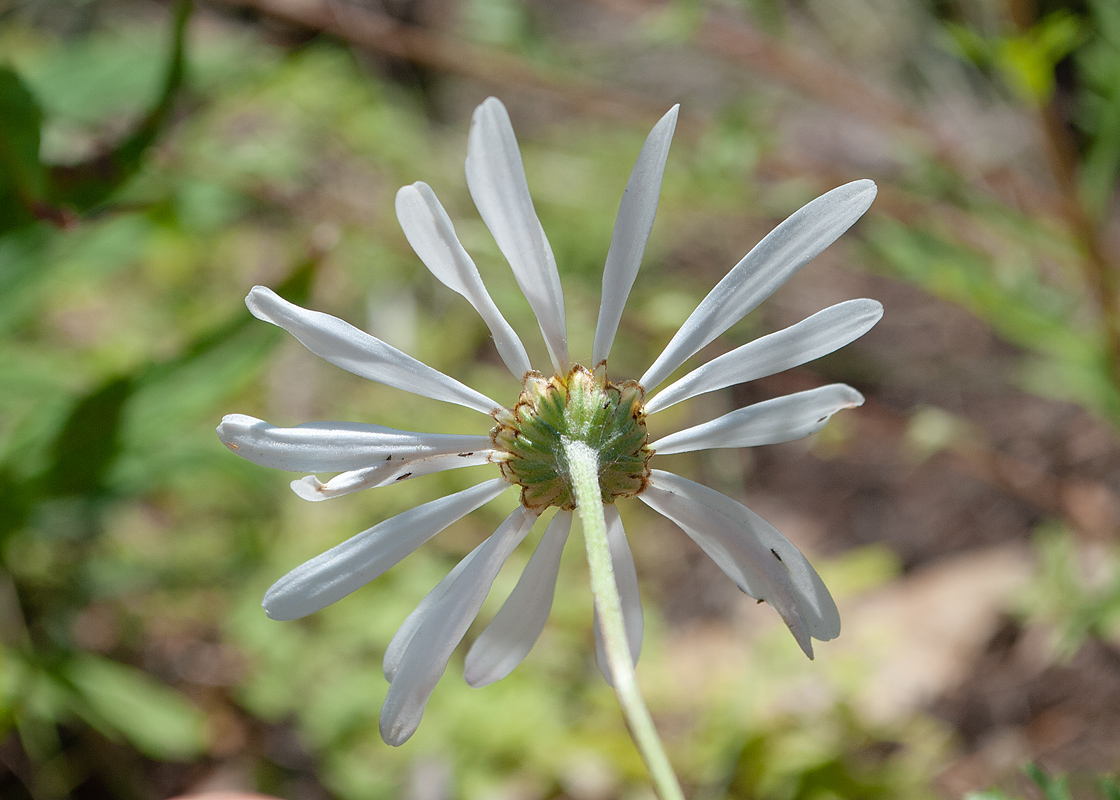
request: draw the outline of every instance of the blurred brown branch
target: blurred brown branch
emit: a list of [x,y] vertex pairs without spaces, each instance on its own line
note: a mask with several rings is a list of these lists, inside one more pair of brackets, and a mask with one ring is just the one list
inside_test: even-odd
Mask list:
[[[833,60],[827,61],[795,45],[767,35],[728,9],[713,9],[707,13],[696,27],[692,40],[695,45],[726,60],[746,66],[754,72],[843,113],[858,116],[880,127],[903,135],[935,159],[1006,204],[1031,214],[1063,219],[1064,201],[1060,194],[1015,170],[1003,166],[993,169],[977,163],[962,144],[932,120],[907,106]],[[658,0],[585,0],[627,17],[634,22],[661,12],[666,6]]]
[[417,26],[403,23],[372,9],[337,0],[209,0],[213,3],[251,11],[304,28],[327,33],[351,44],[395,58],[497,86],[510,86],[546,93],[574,110],[607,118],[632,121],[654,119],[665,112],[664,104],[616,89],[581,81],[570,76],[549,75],[518,57],[490,48],[469,44]]

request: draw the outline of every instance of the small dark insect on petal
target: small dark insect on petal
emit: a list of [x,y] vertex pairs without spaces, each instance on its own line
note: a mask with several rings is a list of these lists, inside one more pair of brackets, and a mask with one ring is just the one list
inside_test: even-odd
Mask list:
[[389,461],[392,459],[392,454],[390,453],[386,458],[386,459],[384,460]]
[[779,562],[782,562],[782,559],[778,552],[772,548],[771,547],[771,552],[774,556]]
[[399,481],[401,481],[406,479],[412,476],[413,472],[408,472],[399,476],[394,480]]

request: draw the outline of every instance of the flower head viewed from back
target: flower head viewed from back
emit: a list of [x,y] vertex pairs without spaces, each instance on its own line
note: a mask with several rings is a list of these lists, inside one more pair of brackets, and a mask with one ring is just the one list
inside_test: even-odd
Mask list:
[[[659,121],[644,143],[622,198],[604,269],[601,304],[590,361],[584,366],[569,360],[563,297],[556,262],[530,197],[517,143],[505,106],[491,97],[473,112],[465,172],[471,196],[535,314],[552,364],[535,372],[520,339],[495,305],[438,198],[424,182],[402,187],[396,198],[397,215],[409,243],[435,277],[471,302],[490,330],[499,355],[522,387],[507,407],[337,318],[293,305],[265,287],[254,287],[245,301],[254,316],[284,328],[316,355],[355,374],[411,393],[464,406],[494,419],[490,436],[419,433],[360,423],[314,422],[283,429],[244,415],[226,416],[217,434],[237,454],[263,466],[306,473],[340,473],[324,483],[312,475],[291,483],[298,496],[315,502],[456,467],[493,463],[496,476],[466,490],[433,500],[375,525],[293,570],[270,587],[262,603],[270,618],[287,621],[319,611],[373,580],[447,527],[516,484],[522,501],[496,531],[459,562],[406,619],[384,653],[384,673],[390,685],[380,718],[382,738],[398,746],[415,733],[430,695],[475,617],[505,561],[549,506],[558,507],[510,596],[465,656],[465,680],[479,687],[503,678],[529,653],[547,621],[572,516],[588,503],[575,478],[576,462],[585,455],[596,466],[609,552],[631,657],[636,661],[644,629],[636,572],[615,500],[634,496],[681,527],[745,593],[776,608],[806,656],[812,657],[812,639],[833,640],[841,629],[836,606],[814,568],[781,533],[736,500],[675,474],[650,468],[655,455],[769,444],[801,438],[821,429],[835,412],[862,404],[863,396],[848,385],[834,384],[750,405],[685,430],[650,437],[658,412],[692,397],[783,371],[830,353],[866,333],[883,315],[880,303],[864,298],[836,304],[794,325],[729,351],[660,388],[681,365],[747,314],[852,225],[876,197],[875,183],[862,179],[834,189],[797,211],[760,242],[707,295],[640,379],[613,383],[606,362],[656,214],[663,173],[677,118],[676,106]],[[610,681],[597,607],[595,627],[599,664]]]

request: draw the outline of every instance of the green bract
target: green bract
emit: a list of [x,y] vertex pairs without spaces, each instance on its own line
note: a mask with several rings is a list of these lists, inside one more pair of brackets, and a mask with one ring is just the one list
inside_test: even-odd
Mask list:
[[538,511],[553,505],[568,510],[576,507],[564,447],[565,441],[581,441],[599,454],[599,480],[603,503],[613,503],[617,498],[635,496],[645,489],[650,473],[648,461],[653,453],[647,446],[643,388],[633,380],[614,385],[607,378],[604,364],[593,372],[578,364],[564,376],[558,374],[547,380],[538,372],[527,373],[517,404],[511,409],[502,409],[494,413],[498,424],[490,433],[497,450],[490,459],[500,464],[505,479],[522,487],[522,505]]

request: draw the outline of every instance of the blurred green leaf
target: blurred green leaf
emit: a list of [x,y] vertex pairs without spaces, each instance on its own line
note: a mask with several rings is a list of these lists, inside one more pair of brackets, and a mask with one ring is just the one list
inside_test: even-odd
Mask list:
[[1116,187],[1117,176],[1120,171],[1120,5],[1110,0],[1092,0],[1089,4],[1091,37],[1076,55],[1076,64],[1082,80],[1075,111],[1077,124],[1086,141],[1081,167],[1082,190],[1088,207],[1098,216],[1104,213]]
[[1105,800],[1120,800],[1120,780],[1114,777],[1107,776],[1101,778],[1100,785],[1102,796]]
[[1068,780],[1065,776],[1049,777],[1037,764],[1031,763],[1025,766],[1024,771],[1031,780],[1042,790],[1045,800],[1070,800],[1071,796],[1068,786]]
[[135,388],[133,379],[127,375],[111,379],[78,401],[58,435],[52,449],[52,462],[45,477],[44,491],[51,496],[74,494],[95,495],[102,491],[105,477],[120,449],[120,430],[124,408]]
[[67,677],[89,708],[76,710],[92,725],[110,738],[125,738],[144,754],[156,759],[179,760],[197,756],[204,750],[206,743],[205,717],[201,712],[174,691],[156,681],[142,671],[106,659],[89,656],[78,656],[71,661],[66,670]]
[[31,223],[35,217],[33,209],[42,196],[44,184],[44,173],[39,154],[42,112],[34,97],[14,71],[0,65],[0,233]]
[[99,206],[137,172],[141,165],[144,154],[157,138],[170,114],[185,73],[185,34],[192,7],[191,0],[181,0],[176,4],[172,28],[171,45],[166,74],[161,92],[156,102],[129,136],[112,149],[89,160],[75,165],[54,166],[50,170],[50,195],[53,202],[85,213]]
[[[34,225],[0,234],[0,332],[9,327],[23,305],[19,298],[32,286],[40,281],[49,268],[47,260],[51,239],[48,225]],[[0,217],[4,212],[5,206],[0,206]],[[0,183],[4,178],[0,174]]]
[[1069,11],[1059,10],[1048,15],[1025,31],[998,36],[986,37],[963,25],[951,24],[945,26],[951,41],[959,55],[978,66],[993,68],[1019,97],[1035,105],[1043,105],[1051,98],[1055,87],[1054,71],[1057,64],[1073,52],[1085,36],[1081,21]]

